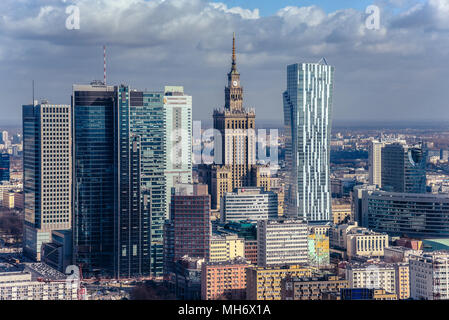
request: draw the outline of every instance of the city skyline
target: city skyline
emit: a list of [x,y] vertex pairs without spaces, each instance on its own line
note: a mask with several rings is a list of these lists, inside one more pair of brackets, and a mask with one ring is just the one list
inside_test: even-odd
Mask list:
[[[289,1],[282,2],[276,6],[261,4],[261,10],[256,10],[254,1],[244,6],[241,1],[209,2],[201,0],[185,1],[147,1],[139,0],[113,3],[103,0],[92,4],[83,0],[67,2],[59,1],[25,2],[6,1],[6,10],[0,22],[0,61],[4,84],[1,89],[4,100],[0,108],[2,122],[19,124],[21,104],[31,103],[31,80],[35,80],[36,99],[48,98],[51,103],[68,103],[72,83],[88,83],[103,76],[103,43],[107,46],[108,84],[118,85],[123,82],[140,89],[161,88],[168,84],[181,85],[193,96],[193,119],[208,120],[214,109],[222,107],[223,75],[229,62],[228,40],[232,32],[236,32],[247,106],[256,108],[259,121],[271,121],[282,124],[282,115],[276,112],[272,118],[272,110],[282,110],[282,94],[285,75],[284,66],[292,63],[316,62],[323,56],[340,71],[335,77],[339,85],[335,96],[334,121],[365,119],[398,121],[435,120],[448,115],[444,104],[448,94],[443,86],[447,68],[442,62],[448,50],[447,39],[443,36],[448,27],[445,17],[447,10],[447,0],[409,1],[373,1],[380,10],[379,30],[366,28],[365,3],[345,1],[338,6],[322,0],[311,7],[308,0],[295,6]],[[64,12],[70,4],[80,8],[80,29],[68,30],[65,24],[68,15]],[[124,23],[114,24],[118,17]],[[98,17],[89,11],[99,12]]]

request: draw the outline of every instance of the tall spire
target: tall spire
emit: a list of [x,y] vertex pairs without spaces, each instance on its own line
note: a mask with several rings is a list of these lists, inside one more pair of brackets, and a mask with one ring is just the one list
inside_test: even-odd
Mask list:
[[233,39],[232,56],[232,71],[236,71],[236,62],[235,45],[235,31],[233,34]]

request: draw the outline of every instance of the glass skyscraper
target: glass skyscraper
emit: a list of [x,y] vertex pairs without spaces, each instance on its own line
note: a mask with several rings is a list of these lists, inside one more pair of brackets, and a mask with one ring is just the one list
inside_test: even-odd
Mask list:
[[83,276],[88,277],[98,273],[110,276],[114,275],[114,189],[115,160],[114,139],[114,87],[106,86],[101,83],[93,83],[89,85],[74,85],[72,99],[73,135],[73,251],[74,264],[81,265]]
[[121,86],[115,88],[117,97],[116,122],[117,170],[116,183],[118,187],[116,195],[117,216],[116,221],[116,249],[115,253],[116,267],[116,275],[123,278],[144,275],[160,276],[163,272],[163,230],[167,201],[164,172],[166,153],[165,147],[164,92],[144,92],[133,90],[126,86]]
[[0,182],[3,181],[9,181],[10,179],[10,154],[6,153],[0,153]]
[[287,215],[294,218],[304,218],[310,221],[328,221],[331,217],[331,201],[329,175],[331,118],[333,89],[334,67],[328,65],[324,59],[318,63],[308,63],[294,64],[287,66],[287,90],[283,93],[284,115],[284,121],[286,132],[286,169],[287,178],[286,203]]

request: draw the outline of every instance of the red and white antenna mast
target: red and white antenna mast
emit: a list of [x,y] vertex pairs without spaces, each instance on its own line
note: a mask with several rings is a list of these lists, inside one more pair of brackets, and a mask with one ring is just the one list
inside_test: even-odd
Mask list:
[[106,47],[105,45],[103,46],[104,52],[104,85],[106,85]]

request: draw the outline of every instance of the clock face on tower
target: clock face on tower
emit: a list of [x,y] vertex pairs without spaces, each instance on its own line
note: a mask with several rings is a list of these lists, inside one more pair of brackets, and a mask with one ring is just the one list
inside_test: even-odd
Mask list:
[[234,80],[233,82],[233,86],[236,87],[238,84],[238,82]]

